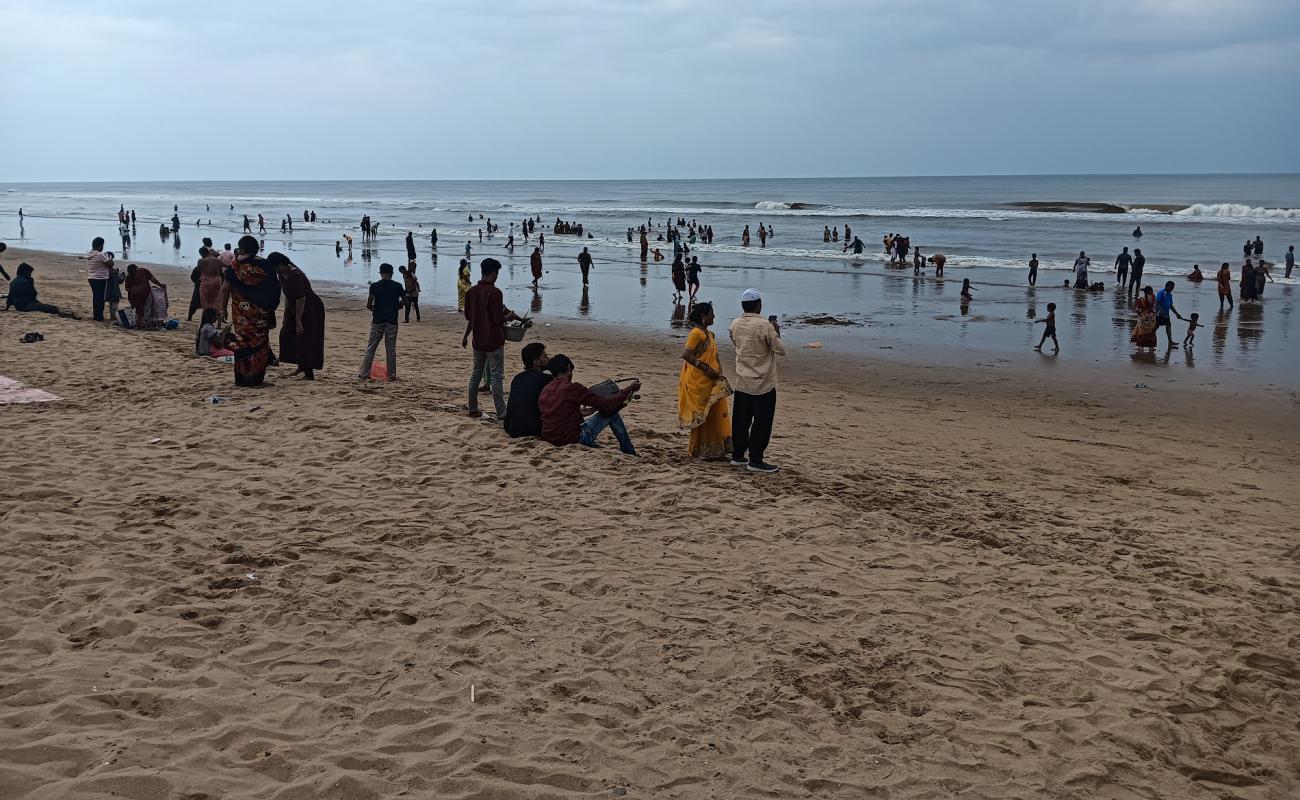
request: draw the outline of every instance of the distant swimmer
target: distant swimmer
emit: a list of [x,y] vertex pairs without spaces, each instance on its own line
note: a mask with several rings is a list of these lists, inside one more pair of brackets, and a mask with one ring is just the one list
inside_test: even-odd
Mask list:
[[861,255],[865,249],[865,244],[858,237],[854,237],[851,243],[846,241],[844,248],[844,252],[848,252],[851,248],[854,254]]
[[1132,236],[1139,237],[1144,236],[1140,226],[1138,226],[1133,230]]
[[1199,283],[1204,280],[1204,276],[1202,273],[1198,264],[1194,264],[1192,272],[1187,276],[1187,280],[1192,282]]

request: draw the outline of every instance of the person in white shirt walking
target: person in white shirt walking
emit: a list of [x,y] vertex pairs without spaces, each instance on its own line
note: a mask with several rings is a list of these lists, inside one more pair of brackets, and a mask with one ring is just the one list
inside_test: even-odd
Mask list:
[[770,473],[778,471],[778,467],[765,462],[764,455],[771,436],[776,406],[776,356],[786,354],[775,316],[766,319],[761,316],[762,303],[759,291],[751,287],[741,294],[742,315],[733,321],[728,331],[735,350],[736,378],[733,384],[732,434],[733,446],[731,466],[745,466],[749,472]]

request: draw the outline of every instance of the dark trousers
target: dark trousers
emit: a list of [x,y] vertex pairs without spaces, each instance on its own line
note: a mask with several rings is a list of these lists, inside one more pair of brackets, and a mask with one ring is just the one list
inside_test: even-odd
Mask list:
[[107,279],[88,279],[92,292],[92,307],[93,319],[97,321],[104,321],[104,306],[106,301]]
[[733,396],[732,421],[733,459],[737,461],[744,460],[747,450],[749,454],[748,463],[757,465],[763,463],[763,456],[770,439],[776,406],[776,388],[762,395],[752,395],[737,391]]

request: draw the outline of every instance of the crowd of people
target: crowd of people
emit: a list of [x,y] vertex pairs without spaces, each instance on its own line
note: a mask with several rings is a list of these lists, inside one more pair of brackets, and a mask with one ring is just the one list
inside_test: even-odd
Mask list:
[[[735,352],[735,378],[733,383],[723,373],[714,332],[715,315],[711,302],[695,303],[689,313],[691,329],[684,346],[678,385],[678,417],[680,429],[688,432],[687,455],[706,460],[728,460],[731,465],[760,473],[775,473],[779,468],[765,460],[776,411],[777,356],[785,354],[776,317],[763,318],[760,293],[751,287],[740,295],[741,315],[732,322],[729,333]],[[544,343],[533,342],[521,348],[523,370],[512,379],[508,399],[503,402],[497,378],[505,359],[499,325],[515,315],[502,304],[494,283],[500,265],[484,259],[481,297],[466,310],[467,324],[464,346],[473,332],[475,359],[468,387],[471,416],[481,416],[476,401],[483,368],[492,375],[491,392],[509,437],[535,436],[556,445],[579,444],[595,448],[600,433],[609,428],[623,453],[636,454],[620,412],[639,397],[640,380],[608,381],[589,387],[575,380],[576,364],[565,354],[548,355]]]
[[[784,353],[776,318],[762,319],[759,292],[748,289],[741,298],[742,313],[728,331],[737,353],[734,384],[721,374],[711,303],[699,301],[701,264],[692,246],[713,241],[713,227],[678,217],[659,227],[658,240],[673,243],[672,279],[675,320],[680,312],[691,327],[682,356],[678,403],[681,426],[689,432],[688,453],[703,458],[731,457],[731,462],[767,472],[764,454],[775,408],[775,356]],[[282,252],[261,257],[264,242],[245,234],[235,247],[218,248],[206,237],[190,277],[193,284],[187,319],[201,312],[195,354],[229,361],[237,386],[262,387],[268,367],[280,363],[296,365],[295,375],[311,381],[324,364],[325,308],[305,274]],[[505,333],[508,325],[529,324],[506,306],[496,282],[502,266],[494,257],[481,259],[479,281],[473,284],[470,243],[457,268],[457,307],[467,320],[461,345],[474,353],[466,398],[469,415],[481,418],[479,394],[491,394],[494,414],[514,436],[530,430],[550,442],[590,444],[608,426],[625,451],[633,451],[619,413],[636,391],[602,383],[590,389],[575,381],[573,361],[565,356],[548,357],[536,342],[525,349],[525,371],[515,378],[508,402],[505,390]],[[407,263],[397,269],[384,262],[366,297],[372,323],[357,378],[397,380],[398,317],[420,321],[418,263],[413,230],[405,236]],[[116,320],[128,327],[150,328],[161,323],[157,297],[166,310],[166,286],[146,268],[131,263],[122,271],[100,237],[85,254],[93,320]],[[1190,348],[1200,325],[1196,314],[1184,317],[1174,304],[1175,283],[1168,280],[1159,292],[1143,282],[1146,259],[1141,249],[1124,247],[1114,260],[1116,283],[1132,300],[1137,320],[1130,340],[1140,348],[1156,348],[1162,328],[1169,348],[1175,346],[1173,319],[1189,323],[1181,342]],[[1214,275],[1221,313],[1234,307],[1234,292],[1242,302],[1258,302],[1272,276],[1260,236],[1243,244],[1243,263],[1235,293],[1231,265],[1225,261]],[[76,316],[38,299],[33,267],[21,263],[9,287],[5,308]],[[918,275],[928,263],[942,276],[946,259],[941,252],[925,258],[907,235],[888,233],[881,238],[890,265],[911,264]],[[1081,250],[1065,287],[1096,292],[1104,287],[1091,270],[1091,258]],[[823,242],[843,242],[844,252],[863,253],[864,244],[847,225],[824,228]],[[639,237],[641,262],[650,259],[651,219],[626,233],[629,243]],[[1049,303],[1038,351],[1050,340],[1059,352],[1055,303]],[[543,236],[528,259],[535,292],[543,275]],[[596,262],[588,246],[576,256],[585,293]],[[582,226],[556,217],[553,232],[582,234]],[[965,278],[960,293],[963,313],[978,290]],[[379,226],[367,215],[360,219],[363,239],[372,240]],[[541,217],[522,219],[517,229],[527,242]],[[136,214],[121,207],[117,216],[122,228],[135,224]],[[1039,262],[1036,252],[1030,257],[1028,283],[1036,286]],[[758,224],[760,244],[775,234],[770,225]],[[1286,277],[1294,271],[1293,245],[1285,253]],[[1186,280],[1196,283],[1207,279],[1196,264]],[[385,365],[373,365],[380,343],[385,347]],[[279,354],[271,348],[271,332],[279,326]],[[592,412],[576,423],[575,406]],[[501,228],[488,218],[484,224],[490,235]],[[517,225],[510,222],[507,246],[512,245]],[[302,219],[312,223],[317,214],[305,209]],[[436,259],[437,229],[429,235]],[[749,244],[749,225],[742,230],[742,244]],[[536,408],[518,405],[534,395]],[[689,311],[678,312],[683,299]]]

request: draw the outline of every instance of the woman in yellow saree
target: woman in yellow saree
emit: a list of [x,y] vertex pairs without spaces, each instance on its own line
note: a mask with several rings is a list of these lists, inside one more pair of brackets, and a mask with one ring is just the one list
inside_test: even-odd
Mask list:
[[688,317],[692,324],[682,356],[684,361],[679,380],[679,427],[689,430],[688,455],[705,459],[718,459],[730,457],[732,448],[730,415],[726,398],[733,393],[721,370],[715,338],[709,327],[715,322],[711,303],[704,302],[693,305]]

